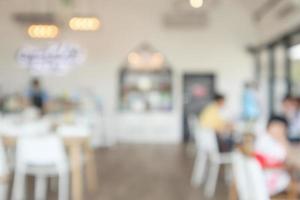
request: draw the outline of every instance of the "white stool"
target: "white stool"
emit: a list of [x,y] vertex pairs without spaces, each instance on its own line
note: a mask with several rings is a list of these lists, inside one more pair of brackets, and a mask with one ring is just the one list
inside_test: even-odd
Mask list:
[[13,189],[12,200],[24,200],[25,196],[24,192],[25,180],[26,175],[32,175],[36,176],[35,191],[35,200],[42,200],[46,199],[47,182],[46,177],[59,176],[59,200],[68,200],[69,186],[68,188],[69,180],[69,173],[66,153],[62,141],[58,138],[54,136],[44,136],[42,137],[28,137],[20,138],[17,143],[16,156],[16,163],[15,176],[13,185]]

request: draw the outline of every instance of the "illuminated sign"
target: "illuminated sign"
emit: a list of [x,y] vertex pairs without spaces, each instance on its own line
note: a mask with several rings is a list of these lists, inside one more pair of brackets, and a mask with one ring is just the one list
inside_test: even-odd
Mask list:
[[35,75],[64,75],[77,66],[83,63],[85,59],[85,54],[82,49],[78,46],[68,43],[52,43],[44,47],[26,46],[18,50],[16,58],[17,62],[24,68],[28,70],[31,73]]

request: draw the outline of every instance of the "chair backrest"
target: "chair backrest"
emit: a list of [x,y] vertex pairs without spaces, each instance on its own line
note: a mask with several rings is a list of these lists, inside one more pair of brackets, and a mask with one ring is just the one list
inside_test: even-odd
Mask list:
[[212,130],[211,129],[203,128],[198,124],[195,128],[195,138],[197,146],[197,148],[201,150],[206,151],[209,153],[218,155],[219,154],[219,150],[218,145],[216,133]]
[[18,139],[17,145],[16,158],[18,162],[25,162],[33,166],[40,166],[55,165],[60,166],[67,162],[67,158],[66,154],[62,140],[60,138],[53,135],[46,135],[48,136],[36,137],[22,137]]
[[20,126],[20,136],[25,135],[29,136],[40,135],[44,135],[49,134],[51,125],[52,124],[48,121],[44,120],[36,120],[38,121],[27,122]]
[[262,169],[259,164],[256,160],[255,158],[248,157],[238,151],[234,153],[233,160],[233,173],[237,191],[239,199],[242,200],[270,200],[266,186],[266,185]]
[[49,121],[43,120],[39,120],[27,122],[18,122],[10,118],[5,118],[1,120],[0,121],[0,134],[5,135],[14,136],[33,135],[48,134],[49,132],[51,123]]

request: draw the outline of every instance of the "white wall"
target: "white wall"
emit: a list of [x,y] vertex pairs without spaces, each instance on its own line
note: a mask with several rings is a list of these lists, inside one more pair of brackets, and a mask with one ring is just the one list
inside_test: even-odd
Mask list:
[[[79,87],[90,87],[103,97],[107,115],[111,117],[107,121],[107,132],[113,133],[112,124],[118,114],[116,110],[117,100],[117,85],[118,69],[129,51],[144,41],[151,43],[167,57],[174,70],[175,102],[176,107],[174,112],[178,119],[178,131],[174,136],[180,134],[181,90],[181,77],[184,72],[216,72],[218,89],[229,97],[228,101],[233,110],[238,111],[240,103],[240,95],[243,82],[252,78],[252,59],[245,50],[247,45],[257,41],[257,34],[247,14],[239,5],[227,0],[220,3],[210,13],[210,22],[208,27],[201,30],[168,30],[163,27],[161,21],[162,15],[171,8],[171,0],[154,0],[150,1],[144,0],[111,0],[107,1],[101,1],[95,10],[103,20],[103,28],[97,33],[73,33],[65,27],[58,40],[76,42],[88,51],[88,59],[85,64],[64,77],[47,77],[43,79],[44,85],[52,91],[58,91],[72,89]],[[22,90],[28,82],[30,75],[19,67],[13,57],[18,48],[28,43],[45,43],[42,41],[36,42],[27,38],[25,30],[11,20],[11,14],[14,9],[8,2],[0,3],[0,25],[1,44],[0,49],[0,85],[11,90]]]

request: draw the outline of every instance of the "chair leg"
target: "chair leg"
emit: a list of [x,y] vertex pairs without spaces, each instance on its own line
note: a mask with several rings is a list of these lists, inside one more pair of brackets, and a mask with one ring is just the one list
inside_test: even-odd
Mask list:
[[56,177],[50,177],[50,184],[49,182],[50,186],[50,191],[57,191],[57,186],[58,188],[57,181]]
[[198,155],[197,156],[195,162],[193,171],[192,178],[191,182],[193,186],[200,186],[204,181],[204,176],[206,168],[207,162],[207,154],[204,152],[200,152],[196,154]]
[[208,180],[205,187],[205,193],[206,197],[211,198],[214,196],[215,191],[217,183],[218,176],[219,172],[220,165],[217,163],[211,163],[211,165],[209,169],[209,173]]
[[26,178],[24,173],[23,173],[16,171],[15,175],[14,176],[14,180],[13,187],[12,196],[11,200],[24,200],[25,198],[24,189],[25,191],[25,178]]
[[42,175],[38,175],[36,178],[35,187],[35,199],[38,200],[46,200],[47,192],[47,179],[46,177]]
[[67,170],[66,172],[60,173],[59,176],[59,198],[57,199],[62,200],[68,200],[69,198],[69,174]]
[[0,183],[0,199],[6,200],[7,198],[8,187],[7,183]]
[[224,166],[225,168],[225,181],[227,185],[231,185],[230,184],[232,180],[232,170],[231,165],[230,166],[229,164]]

